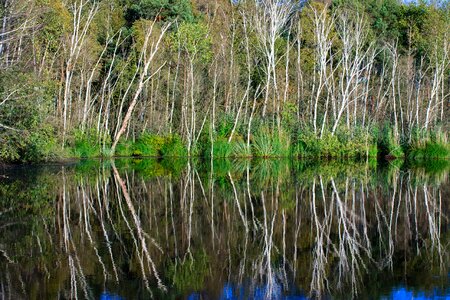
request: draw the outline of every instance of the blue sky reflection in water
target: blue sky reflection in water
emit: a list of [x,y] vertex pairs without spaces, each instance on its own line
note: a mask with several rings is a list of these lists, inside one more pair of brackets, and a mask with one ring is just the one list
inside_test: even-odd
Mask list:
[[403,287],[400,287],[393,290],[389,297],[383,297],[383,299],[402,300],[408,300],[412,299],[417,300],[450,300],[450,290],[444,291],[438,290],[436,289],[431,292],[417,291],[413,291]]
[[218,160],[212,165],[208,162],[181,160],[122,159],[113,161],[84,161],[68,165],[30,166],[1,169],[0,202],[0,298],[29,299],[69,298],[110,300],[127,299],[350,299],[449,299],[450,190],[448,176],[449,162],[444,161],[412,166],[397,162],[377,166],[368,163],[308,162],[281,160]]

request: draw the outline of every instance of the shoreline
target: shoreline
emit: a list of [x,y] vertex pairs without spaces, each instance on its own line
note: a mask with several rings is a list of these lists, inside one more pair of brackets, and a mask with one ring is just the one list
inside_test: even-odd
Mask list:
[[343,163],[350,162],[364,162],[375,161],[378,163],[389,163],[395,161],[401,161],[410,163],[414,163],[442,161],[450,161],[450,157],[442,158],[429,157],[422,159],[407,158],[407,156],[397,157],[387,155],[383,157],[356,158],[334,157],[303,157],[281,156],[239,156],[217,157],[212,158],[199,155],[192,155],[190,156],[116,156],[108,157],[104,156],[86,157],[64,157],[43,161],[17,162],[8,162],[0,161],[0,170],[10,169],[12,168],[34,166],[66,166],[75,165],[83,161],[107,161],[125,159],[144,160],[156,160],[160,161],[166,159],[185,160],[199,159],[205,161],[246,160],[284,160],[308,162],[339,162]]

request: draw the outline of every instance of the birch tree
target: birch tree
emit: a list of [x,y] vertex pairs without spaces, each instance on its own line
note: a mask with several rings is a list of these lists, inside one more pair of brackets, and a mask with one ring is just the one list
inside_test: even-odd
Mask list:
[[[149,71],[157,53],[160,49],[161,42],[171,23],[168,23],[162,27],[155,39],[153,36],[155,31],[156,18],[149,26],[147,25],[145,29],[145,34],[144,41],[141,47],[137,70],[140,74],[136,84],[137,87],[123,120],[119,120],[120,128],[115,135],[111,150],[111,154],[114,155],[116,147],[121,137],[126,130],[142,91],[147,82],[163,67],[161,65],[154,73],[149,75]],[[130,82],[129,89],[132,86],[134,79]]]
[[63,107],[62,111],[63,115],[62,117],[63,121],[63,148],[65,143],[66,133],[68,126],[68,117],[69,117],[72,98],[72,81],[74,72],[81,52],[85,44],[89,29],[94,18],[98,10],[98,3],[94,0],[80,0],[74,2],[71,9],[73,25],[72,32],[69,38],[70,41],[66,50],[68,54],[65,63],[64,80]]
[[299,8],[298,1],[290,0],[261,0],[263,1],[254,0],[254,10],[252,18],[252,23],[258,38],[258,42],[260,49],[264,56],[265,64],[265,73],[266,78],[265,87],[265,93],[262,111],[262,116],[265,117],[267,112],[267,107],[270,97],[272,97],[275,104],[274,107],[276,106],[276,102],[281,100],[279,94],[276,69],[278,62],[276,55],[276,42],[287,29],[287,25],[293,13]]

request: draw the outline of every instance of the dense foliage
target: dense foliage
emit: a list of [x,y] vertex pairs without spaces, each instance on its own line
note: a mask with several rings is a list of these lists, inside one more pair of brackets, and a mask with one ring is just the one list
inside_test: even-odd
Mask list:
[[448,140],[450,85],[450,14],[448,1],[437,2],[386,0],[283,1],[273,0],[214,1],[198,0],[7,0],[1,2],[0,15],[3,24],[0,30],[0,161],[33,161],[57,159],[61,157],[195,155],[220,157],[239,156],[355,157],[406,156],[417,159],[450,157]]

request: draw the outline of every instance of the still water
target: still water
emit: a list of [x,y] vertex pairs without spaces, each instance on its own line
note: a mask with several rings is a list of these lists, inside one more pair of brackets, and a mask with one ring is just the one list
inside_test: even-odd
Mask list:
[[316,163],[282,160],[221,160],[210,162],[180,160],[118,159],[114,161],[84,161],[62,165],[8,167],[0,170],[0,299],[311,299],[450,299],[450,265],[449,254],[450,230],[450,188],[448,176],[450,161],[428,163],[423,166],[405,166],[401,161],[382,164],[328,162]]

